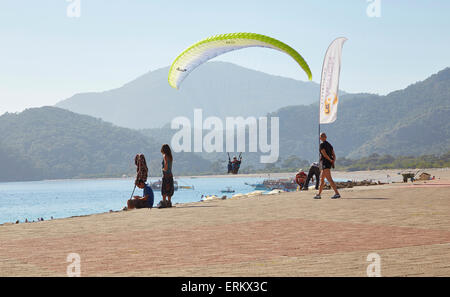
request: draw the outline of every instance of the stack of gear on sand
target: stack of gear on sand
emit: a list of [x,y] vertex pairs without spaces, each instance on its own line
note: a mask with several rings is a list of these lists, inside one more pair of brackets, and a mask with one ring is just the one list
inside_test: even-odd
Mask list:
[[137,172],[135,184],[139,181],[147,182],[148,172],[148,168],[146,162],[145,156],[142,154],[137,154],[135,157],[135,164],[137,167]]

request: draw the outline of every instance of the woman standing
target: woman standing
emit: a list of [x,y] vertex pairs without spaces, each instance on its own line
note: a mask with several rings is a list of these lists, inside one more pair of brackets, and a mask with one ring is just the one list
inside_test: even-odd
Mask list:
[[161,189],[162,199],[163,199],[160,203],[159,208],[168,208],[172,207],[171,198],[174,193],[174,182],[172,172],[172,167],[173,159],[171,150],[169,144],[164,144],[161,149],[161,152],[163,156],[162,167],[162,173],[163,173]]

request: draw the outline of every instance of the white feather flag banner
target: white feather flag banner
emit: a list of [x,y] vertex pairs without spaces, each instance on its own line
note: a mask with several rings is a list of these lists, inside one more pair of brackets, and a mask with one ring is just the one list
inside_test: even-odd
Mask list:
[[338,105],[339,101],[338,94],[342,52],[343,45],[347,39],[343,37],[333,41],[329,47],[326,53],[323,65],[320,92],[320,124],[326,124],[333,123],[337,118]]

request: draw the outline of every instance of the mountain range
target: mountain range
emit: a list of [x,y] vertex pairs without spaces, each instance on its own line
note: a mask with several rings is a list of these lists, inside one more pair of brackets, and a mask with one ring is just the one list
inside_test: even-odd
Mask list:
[[[134,157],[137,153],[145,153],[150,174],[154,176],[159,176],[161,171],[161,144],[137,131],[117,126],[89,116],[81,115],[55,107],[30,108],[19,114],[9,113],[0,116],[0,171],[0,181],[32,180],[101,177],[116,177],[124,174],[133,175],[135,170]],[[195,155],[181,153],[175,155],[178,171],[193,174],[209,171],[211,163]]]
[[[162,143],[169,143],[175,131],[168,127],[143,129],[146,125],[138,125],[138,129],[125,128],[109,122],[107,118],[102,119],[80,114],[57,107],[30,108],[21,113],[7,113],[0,116],[0,181],[32,180],[66,178],[132,175],[135,169],[133,161],[136,153],[144,153],[147,157],[151,175],[160,175],[161,159],[160,148]],[[336,123],[321,126],[322,131],[326,132],[336,151],[338,159],[366,157],[375,154],[388,154],[394,156],[442,155],[450,151],[450,68],[446,68],[424,80],[413,84],[406,88],[383,96],[371,94],[342,94]],[[282,100],[287,105],[291,99],[295,104],[273,110],[267,116],[280,118],[280,160],[274,166],[282,168],[307,166],[307,161],[316,161],[318,154],[318,103],[297,104],[298,98]],[[175,174],[224,173],[227,157],[225,153],[179,153],[174,156],[176,161]],[[244,153],[243,171],[261,168],[265,165],[259,163],[259,153]],[[292,90],[299,88],[311,89],[308,98],[317,90],[316,85],[282,78],[270,77],[260,74],[270,80],[279,79],[284,83],[292,83]],[[224,103],[219,101],[209,107],[211,113],[222,111],[218,107]],[[213,68],[231,65],[220,63],[211,63]],[[247,115],[254,115],[252,108],[247,107]],[[158,112],[164,116],[164,109]],[[142,90],[146,86],[142,80]]]
[[240,116],[263,116],[282,107],[293,105],[307,105],[317,100],[319,93],[319,85],[313,82],[304,82],[288,78],[272,75],[249,69],[228,62],[210,62],[199,67],[189,75],[179,90],[174,89],[169,86],[167,76],[169,71],[169,67],[151,71],[117,89],[96,93],[81,93],[60,102],[55,106],[78,113],[93,116],[115,124],[119,126],[137,129],[142,128],[158,128],[171,122],[173,118],[180,116],[192,118],[194,108],[202,108],[204,117],[215,116],[220,118]]
[[[396,156],[415,156],[427,154],[433,154],[440,155],[446,153],[450,148],[450,68],[446,68],[423,81],[411,85],[403,90],[396,91],[384,96],[372,94],[345,94],[341,96],[337,121],[332,124],[322,125],[320,130],[327,133],[330,141],[334,146],[339,157],[354,158],[365,157],[375,153]],[[312,161],[318,158],[318,103],[313,104],[287,106],[268,114],[269,117],[278,117],[280,125],[280,154],[282,160],[293,156]],[[161,129],[148,129],[142,130],[145,134],[161,141],[169,141],[174,132],[168,126]],[[245,157],[249,158],[254,166],[258,161],[260,154],[256,153],[247,153]],[[211,161],[225,157],[215,153],[201,155]]]
[[[398,156],[415,156],[425,154],[445,154],[450,148],[450,68],[446,68],[423,81],[411,85],[403,90],[396,91],[384,96],[366,94],[354,95],[345,95],[345,100],[340,102],[338,118],[334,124],[322,125],[322,131],[327,133],[339,156],[350,158],[360,158],[374,153]],[[294,106],[281,109],[270,115],[280,117],[280,136],[281,150],[286,154],[291,154],[296,152],[308,159],[314,158],[317,154],[317,104],[308,106]]]

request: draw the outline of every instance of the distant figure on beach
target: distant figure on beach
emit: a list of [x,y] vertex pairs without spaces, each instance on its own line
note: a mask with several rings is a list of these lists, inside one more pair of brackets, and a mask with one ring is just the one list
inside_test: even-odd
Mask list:
[[321,199],[321,194],[323,190],[325,183],[325,178],[326,178],[335,192],[335,195],[331,199],[337,199],[341,197],[333,180],[331,174],[331,168],[334,168],[336,157],[333,146],[327,141],[327,137],[325,133],[320,134],[320,139],[322,142],[320,145],[320,156],[321,154],[320,160],[322,169],[319,192],[313,199]]
[[154,195],[153,191],[149,185],[142,180],[138,180],[136,184],[137,188],[143,189],[143,196],[135,196],[131,199],[127,201],[127,205],[128,209],[131,209],[152,208],[154,203]]
[[315,189],[318,190],[319,190],[320,177],[320,172],[319,163],[317,162],[313,162],[310,167],[306,181],[304,185],[303,190],[308,190],[309,185],[310,181],[314,182],[315,180],[316,184]]
[[299,185],[300,189],[300,190],[304,188],[306,179],[307,177],[306,173],[301,169],[300,168],[296,175],[295,180],[298,185]]
[[163,174],[161,187],[162,201],[158,204],[158,208],[168,208],[172,207],[171,199],[174,193],[174,181],[172,171],[173,158],[171,150],[169,144],[164,144],[161,149],[161,153],[163,157],[162,164],[162,174]]

